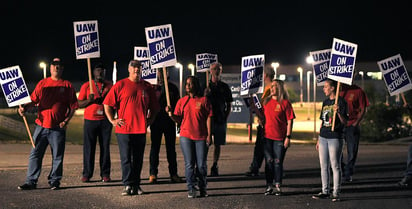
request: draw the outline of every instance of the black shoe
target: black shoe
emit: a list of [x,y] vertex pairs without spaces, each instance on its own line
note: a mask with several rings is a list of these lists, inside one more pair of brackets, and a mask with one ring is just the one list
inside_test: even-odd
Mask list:
[[272,195],[273,193],[273,186],[269,185],[269,187],[268,185],[264,193],[265,197],[267,195]]
[[340,201],[339,195],[332,195],[331,200],[332,198],[332,202],[336,202]]
[[122,191],[121,195],[124,196],[132,195],[132,186],[128,186],[130,185],[126,186],[125,187],[123,191]]
[[53,183],[49,183],[51,191],[52,190],[59,190],[60,188],[60,184],[57,182]]
[[58,185],[51,185],[50,188],[52,190],[59,190],[60,188],[60,186]]
[[137,195],[135,194],[139,195],[143,195],[144,193],[144,192],[141,188],[140,186],[134,186],[133,188],[132,186],[131,195]]
[[32,190],[37,188],[37,185],[35,184],[30,184],[26,183],[17,187],[19,188],[17,189],[22,190]]
[[405,176],[399,183],[398,181],[398,186],[403,187],[407,187],[411,185],[412,185],[411,182],[412,184],[412,176]]
[[199,191],[201,192],[200,193],[199,197],[208,197],[207,191],[203,189]]
[[189,190],[188,193],[188,198],[196,198],[196,190],[192,189],[193,190]]
[[215,176],[213,177],[218,176],[219,176],[218,172],[218,168],[216,164],[214,164],[211,169],[211,176]]
[[312,196],[313,199],[326,199],[330,197],[330,195],[329,194],[325,194],[321,192]]

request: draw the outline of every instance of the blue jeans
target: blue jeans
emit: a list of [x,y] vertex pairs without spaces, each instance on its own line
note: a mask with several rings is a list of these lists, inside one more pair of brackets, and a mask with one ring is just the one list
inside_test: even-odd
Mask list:
[[345,130],[345,137],[347,152],[347,162],[344,168],[344,175],[347,177],[352,176],[354,172],[354,169],[357,158],[359,145],[360,135],[360,127],[358,126],[347,126]]
[[33,137],[35,148],[32,148],[30,154],[27,174],[26,183],[31,184],[37,184],[41,171],[43,158],[46,151],[48,145],[50,144],[52,157],[52,166],[50,172],[48,176],[48,184],[55,186],[59,186],[62,178],[63,172],[63,161],[65,148],[66,134],[66,130],[61,128],[54,128],[52,129],[44,128],[38,125],[36,125]]
[[83,177],[91,178],[94,172],[95,156],[97,140],[99,141],[100,151],[99,163],[100,167],[100,177],[110,177],[111,166],[110,149],[110,143],[112,130],[113,126],[107,119],[101,120],[90,120],[84,119],[84,125],[83,164]]
[[330,189],[330,168],[332,168],[333,176],[333,194],[338,196],[340,192],[341,174],[341,158],[343,143],[343,139],[331,138],[326,138],[319,136],[319,158],[321,171],[322,193],[326,194],[330,194],[331,190]]
[[273,181],[275,180],[275,184],[281,184],[282,182],[283,170],[283,163],[285,151],[284,142],[282,141],[277,141],[265,138],[264,137],[265,143],[264,142],[265,164],[265,168],[266,184],[269,185],[273,185]]
[[196,178],[194,174],[195,165],[197,162],[197,167],[199,172],[197,176],[199,179],[199,184],[198,184],[200,191],[206,191],[207,185],[207,158],[208,148],[205,140],[192,140],[186,137],[180,136],[180,144],[184,158],[185,164],[185,174],[188,190],[193,190],[196,183]]
[[140,186],[141,178],[141,172],[143,164],[144,153],[146,142],[146,134],[121,134],[117,133],[116,135],[118,140],[119,151],[121,163],[122,175],[122,183],[126,186],[130,185],[131,186]]

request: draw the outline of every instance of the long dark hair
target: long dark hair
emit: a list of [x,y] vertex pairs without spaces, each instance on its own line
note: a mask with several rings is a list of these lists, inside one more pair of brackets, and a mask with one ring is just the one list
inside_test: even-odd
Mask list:
[[[203,94],[201,92],[200,82],[198,78],[199,77],[193,76],[188,76],[186,79],[186,83],[188,79],[191,79],[193,84],[194,94],[194,96],[199,97],[201,97]],[[188,93],[187,91],[186,93]]]

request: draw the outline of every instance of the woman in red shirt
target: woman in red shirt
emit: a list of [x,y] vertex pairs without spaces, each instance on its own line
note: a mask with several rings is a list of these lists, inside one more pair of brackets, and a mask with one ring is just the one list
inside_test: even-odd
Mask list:
[[[194,76],[189,76],[186,80],[185,86],[187,95],[182,98],[177,102],[174,113],[170,115],[174,122],[181,123],[180,130],[180,143],[185,162],[185,174],[188,190],[188,198],[196,198],[195,179],[195,163],[199,171],[197,176],[199,180],[198,184],[200,193],[200,197],[207,197],[207,158],[208,148],[211,143],[211,125],[212,107],[206,96],[202,96],[200,89],[200,84],[198,78]],[[165,109],[167,112],[171,112],[171,109],[168,105]]]
[[[292,106],[288,98],[288,94],[284,87],[284,82],[276,79],[272,81],[270,88],[271,93],[263,102],[263,111],[255,111],[257,115],[264,125],[264,138],[265,142],[264,149],[266,166],[265,171],[266,181],[267,187],[264,194],[269,195],[274,193],[277,195],[281,195],[281,187],[283,172],[283,162],[286,150],[289,147],[293,124],[293,120],[295,116]],[[275,182],[275,192],[273,192],[273,182]],[[254,104],[252,104],[252,108],[256,108]]]

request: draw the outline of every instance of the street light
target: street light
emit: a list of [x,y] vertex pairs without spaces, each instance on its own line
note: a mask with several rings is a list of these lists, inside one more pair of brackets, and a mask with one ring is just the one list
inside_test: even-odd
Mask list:
[[182,97],[182,88],[183,72],[183,68],[182,64],[178,63],[177,64],[176,62],[175,67],[179,69],[179,79],[180,93],[180,97]]
[[307,71],[307,97],[308,111],[308,115],[307,120],[310,120],[310,104],[309,106],[310,102],[310,76],[312,72],[313,71]]
[[303,84],[303,69],[300,67],[298,67],[297,70],[300,74],[300,99],[301,107],[303,107],[303,86],[302,88]]
[[190,63],[188,66],[188,67],[191,71],[191,75],[194,76],[195,74],[195,69],[194,65]]
[[[316,135],[317,128],[316,123],[316,91],[317,83],[316,78],[316,74],[314,70],[313,72],[313,109],[314,123],[313,136],[313,140],[317,140]],[[310,55],[306,57],[306,61],[307,63],[312,65],[314,61],[312,55],[311,57]]]
[[43,75],[45,79],[47,75],[46,72],[46,67],[47,67],[45,62],[40,62],[39,66],[41,66],[39,67],[43,69]]
[[277,68],[279,67],[279,63],[277,62],[272,62],[271,65],[272,69],[273,67],[274,73],[274,79],[278,78],[277,77]]

